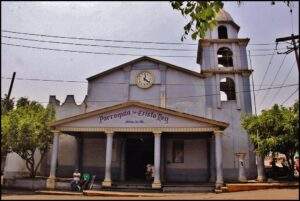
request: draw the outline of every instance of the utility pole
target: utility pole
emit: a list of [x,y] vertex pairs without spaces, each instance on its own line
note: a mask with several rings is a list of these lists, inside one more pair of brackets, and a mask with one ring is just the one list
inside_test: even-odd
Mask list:
[[9,89],[7,98],[9,101],[11,93],[14,81],[16,73],[17,72],[13,72],[13,74]]
[[276,42],[276,47],[278,43],[279,42],[292,41],[291,45],[293,45],[293,47],[287,47],[288,50],[285,52],[276,52],[279,54],[288,54],[293,51],[295,52],[295,55],[298,67],[298,71],[300,71],[299,62],[299,52],[298,54],[299,44],[298,44],[298,47],[295,40],[296,39],[298,39],[298,43],[299,43],[299,39],[299,35],[290,34],[292,35],[288,37],[277,38],[275,42]]

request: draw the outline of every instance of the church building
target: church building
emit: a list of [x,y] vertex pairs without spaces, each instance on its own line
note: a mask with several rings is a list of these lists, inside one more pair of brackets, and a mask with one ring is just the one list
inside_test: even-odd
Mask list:
[[[47,188],[55,188],[56,178],[70,178],[77,167],[81,173],[88,172],[92,175],[96,175],[95,182],[108,189],[119,182],[146,182],[145,174],[147,163],[154,166],[154,181],[149,185],[154,189],[162,189],[164,185],[180,183],[188,184],[197,183],[213,183],[218,189],[225,183],[231,181],[245,181],[249,179],[254,179],[257,175],[254,150],[246,132],[242,129],[240,121],[243,114],[252,113],[250,85],[249,78],[252,72],[248,67],[246,49],[250,38],[238,38],[238,33],[240,28],[226,11],[221,10],[217,17],[217,26],[212,30],[208,31],[205,38],[199,40],[197,56],[198,72],[145,56],[117,66],[88,78],[88,88],[86,97],[80,105],[76,104],[73,95],[68,95],[61,105],[54,95],[50,96],[49,103],[55,107],[56,113],[56,121],[50,125],[54,135],[52,147],[43,165],[47,171]],[[7,166],[11,166],[8,158]]]

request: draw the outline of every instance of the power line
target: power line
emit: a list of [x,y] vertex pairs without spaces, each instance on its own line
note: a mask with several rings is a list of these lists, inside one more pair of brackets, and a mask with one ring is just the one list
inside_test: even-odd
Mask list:
[[107,45],[103,45],[91,44],[81,43],[63,42],[59,41],[45,40],[31,39],[20,37],[15,37],[9,36],[3,35],[5,36],[0,36],[4,38],[5,38],[21,40],[39,42],[51,43],[60,44],[72,45],[81,46],[99,47],[110,48],[117,48],[132,49],[136,49],[153,50],[163,50],[180,51],[191,51],[195,52],[198,50],[194,49],[188,49],[176,48],[178,49],[170,48],[159,48],[141,47],[125,46]]
[[[275,54],[275,50],[274,49],[272,56],[271,55],[270,60],[266,70],[264,73],[263,78],[260,84],[259,89],[261,88],[263,82],[268,71],[271,64],[273,58]],[[253,56],[252,54],[251,56]]]
[[[169,97],[165,99],[178,99],[191,98],[195,98],[211,96],[219,95],[219,93],[215,94],[211,94],[199,95],[191,96],[173,97]],[[259,89],[253,90],[255,91],[261,91],[266,90],[279,88],[283,88],[295,86],[299,86],[298,82],[297,84],[291,84],[283,86],[275,87],[271,87]],[[124,99],[120,99],[118,100],[90,100],[85,102],[120,102],[124,101]],[[145,99],[135,99],[138,101],[154,100],[158,100],[161,98],[149,98]],[[252,90],[244,90],[242,91],[238,91],[235,93],[251,92]],[[38,101],[38,102],[43,103],[49,103],[47,102],[42,102]]]
[[[59,82],[78,83],[82,83],[86,84],[88,83],[87,81],[73,80],[63,80],[47,79],[31,78],[27,78],[17,77],[19,78],[15,78],[15,80],[27,81],[31,81],[48,82]],[[194,84],[180,83],[167,83],[164,85],[182,85],[199,86],[218,86],[215,84],[198,84],[192,83]],[[94,84],[95,83],[101,84],[122,85],[127,85],[131,83],[126,82],[110,82],[96,81],[92,83]],[[7,77],[1,77],[1,79],[6,79],[10,80],[13,78]],[[244,84],[243,82],[243,86],[251,86],[251,84]],[[263,86],[269,86],[267,84]],[[282,85],[280,85],[277,86],[281,86]],[[273,86],[275,86],[278,87],[275,85]]]
[[[93,54],[102,55],[112,55],[129,56],[146,56],[144,55],[137,54],[121,53],[101,52],[86,51],[76,50],[63,49],[51,48],[39,47],[35,46],[31,46],[16,44],[6,43],[2,43],[0,44],[11,46],[21,47],[26,48],[37,49],[44,50],[57,51],[64,52],[81,53]],[[158,57],[171,57],[188,58],[196,58],[196,56],[192,56],[172,55],[149,55],[147,56]]]
[[[287,79],[292,71],[293,68],[296,62],[297,61],[295,61],[289,70],[288,74],[286,76],[283,81],[281,85],[284,85],[287,80]],[[276,93],[274,93],[274,96],[272,98],[270,103],[272,103],[275,99],[281,90],[281,89],[280,87]]]
[[[65,52],[80,53],[91,54],[106,55],[110,55],[129,56],[146,56],[144,55],[138,54],[120,53],[102,52],[87,51],[75,50],[66,49],[48,48],[35,46],[31,46],[19,44],[3,43],[3,42],[0,44],[11,46],[27,48],[45,50],[56,51]],[[147,53],[147,56],[158,57],[166,57],[191,58],[196,58],[196,56],[180,55],[148,55]],[[250,56],[264,56],[273,55],[271,54],[257,54],[253,55]]]
[[79,37],[63,36],[44,34],[40,34],[24,32],[11,31],[7,30],[0,30],[3,32],[18,34],[28,35],[35,36],[48,37],[55,38],[70,39],[81,40],[98,41],[112,42],[127,43],[141,43],[146,44],[144,43],[151,44],[161,44],[178,45],[198,45],[195,43],[183,43],[167,42],[163,42],[145,41],[140,41],[122,40],[102,39],[93,38]]
[[282,105],[290,99],[299,89],[299,86],[288,98],[284,100],[281,104]]
[[[287,54],[286,54],[283,59],[281,64],[278,69],[275,76],[274,77],[274,78],[271,83],[270,87],[274,85],[273,84],[277,77],[279,72],[280,71],[287,56]],[[269,93],[268,92],[270,91],[266,91],[266,93],[265,93],[261,102],[260,105],[261,106],[264,101],[266,97]]]
[[[90,38],[82,37],[60,36],[58,35],[42,34],[30,33],[26,32],[22,32],[7,30],[0,30],[3,32],[18,34],[36,36],[46,37],[55,38],[71,39],[82,40],[97,41],[116,42],[135,43],[139,43],[156,44],[160,44],[179,45],[199,45],[196,43],[183,43],[167,42],[163,42],[145,41],[140,41],[122,40],[103,39]],[[258,43],[248,44],[251,45],[271,45],[275,43],[273,42],[269,43]]]
[[[95,47],[114,48],[135,49],[154,50],[160,50],[179,51],[191,51],[195,52],[198,50],[196,49],[191,49],[173,48],[158,48],[146,47],[128,46],[109,45],[101,45],[95,44],[79,43],[67,42],[48,40],[44,40],[32,39],[20,37],[16,37],[4,35],[0,37],[11,39],[21,40],[37,42],[49,43],[60,44],[69,45],[84,46]],[[271,51],[275,49],[273,49],[249,49],[252,51]],[[286,48],[284,48],[277,48],[282,50]],[[212,51],[214,51],[213,49]]]

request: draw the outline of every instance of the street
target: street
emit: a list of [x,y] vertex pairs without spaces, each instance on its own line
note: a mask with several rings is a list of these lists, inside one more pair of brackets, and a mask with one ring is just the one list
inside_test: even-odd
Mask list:
[[2,190],[1,199],[6,200],[40,200],[44,199],[51,200],[97,200],[143,200],[184,200],[191,199],[195,200],[202,199],[212,200],[225,199],[242,200],[240,199],[257,200],[261,199],[268,200],[284,200],[288,199],[293,200],[299,200],[299,189],[266,189],[268,190],[244,191],[240,192],[224,193],[219,194],[213,193],[159,193],[157,197],[117,197],[95,196],[73,195],[47,195],[35,194],[34,192],[24,191]]

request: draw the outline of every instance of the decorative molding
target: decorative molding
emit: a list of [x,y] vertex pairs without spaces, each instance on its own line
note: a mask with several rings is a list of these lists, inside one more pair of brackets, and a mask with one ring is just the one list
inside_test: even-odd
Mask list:
[[214,133],[214,135],[221,135],[222,136],[224,134],[223,131],[217,130],[215,130]]
[[143,108],[161,112],[171,115],[197,121],[202,123],[204,122],[205,123],[212,124],[213,128],[215,126],[224,129],[229,125],[228,123],[215,120],[202,117],[189,114],[181,112],[166,108],[164,108],[148,104],[142,102],[134,101],[129,101],[127,102],[108,107],[95,110],[90,112],[77,115],[63,119],[53,122],[50,126],[55,129],[55,128],[64,124],[64,123],[68,123],[76,120],[80,120],[85,118],[104,113],[119,109],[124,108],[131,106],[135,106]]
[[250,40],[249,38],[231,38],[227,39],[200,39],[199,42],[202,46],[203,43],[238,43],[238,45],[247,45]]
[[205,76],[210,76],[216,74],[240,74],[244,76],[250,76],[253,71],[254,70],[246,69],[237,69],[222,67],[223,68],[215,67],[217,68],[213,68],[206,70],[202,70],[201,73],[202,74]]
[[[215,127],[202,127],[198,128],[178,127],[174,127],[170,128],[162,127],[157,128],[149,127],[117,127],[113,128],[101,127],[57,127],[58,130],[62,132],[112,132],[139,132],[154,133],[173,132],[199,132],[203,133],[208,132],[215,132],[219,130],[219,128]],[[194,134],[198,134],[200,133],[196,133]]]

